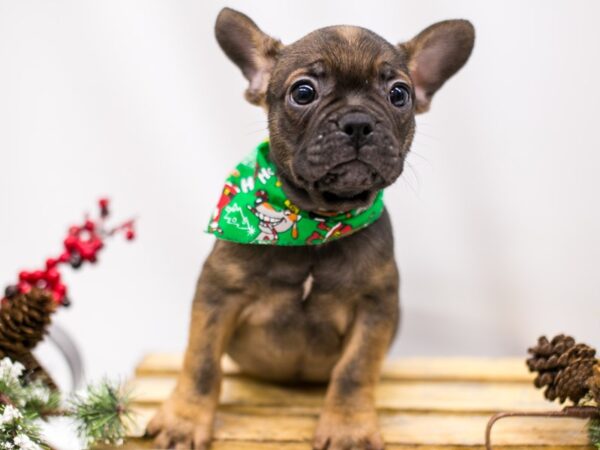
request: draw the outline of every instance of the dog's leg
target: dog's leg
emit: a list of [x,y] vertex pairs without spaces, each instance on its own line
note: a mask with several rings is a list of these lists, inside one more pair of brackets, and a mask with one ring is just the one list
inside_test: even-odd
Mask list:
[[340,359],[334,368],[326,396],[324,407],[316,431],[314,443],[314,450],[380,450],[384,448],[384,443],[379,431],[374,398],[375,389],[383,360],[395,333],[399,313],[398,296],[398,285],[395,264],[392,262],[382,270],[388,272],[388,276],[381,277],[381,272],[376,276],[378,287],[371,286],[365,290],[358,301],[355,319],[345,348]]
[[189,340],[184,360],[183,369],[171,397],[165,402],[147,427],[147,433],[151,436],[156,436],[155,443],[158,448],[193,449],[207,449],[210,444],[215,412],[218,404],[222,374],[221,369],[221,359],[232,333],[240,310],[245,303],[241,293],[220,288],[221,283],[216,279],[214,271],[205,266],[199,282],[193,304]]

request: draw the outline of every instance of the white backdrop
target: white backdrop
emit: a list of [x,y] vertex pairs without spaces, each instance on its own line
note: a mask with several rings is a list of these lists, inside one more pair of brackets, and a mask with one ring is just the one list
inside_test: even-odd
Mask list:
[[522,354],[540,333],[571,332],[581,339],[600,345],[600,208],[597,196],[600,189],[600,91],[597,86],[600,75],[600,2],[478,1],[233,1],[0,1],[0,285],[8,284],[20,268],[32,268],[58,249],[66,226],[93,208],[99,195],[111,195],[117,217],[139,214],[139,239],[130,246],[117,239],[106,248],[97,267],[87,267],[76,274],[66,270],[74,304],[55,318],[78,339],[91,375],[127,373],[146,351],[183,351],[187,334],[188,312],[197,274],[214,238],[202,233],[228,169],[266,135],[264,114],[241,99],[246,81],[220,51],[213,37],[213,22],[221,6],[229,5],[248,13],[263,28],[289,43],[316,27],[339,23],[363,25],[394,41],[405,40],[436,20],[460,17],[474,21],[478,38],[470,63],[435,97],[431,112],[419,118],[417,136],[405,175],[386,195],[396,234],[396,250],[403,277],[402,300],[404,313],[401,333],[393,349],[395,354]]

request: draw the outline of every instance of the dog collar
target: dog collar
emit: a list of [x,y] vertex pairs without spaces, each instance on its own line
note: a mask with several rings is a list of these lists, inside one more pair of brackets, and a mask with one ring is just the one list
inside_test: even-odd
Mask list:
[[371,205],[346,212],[327,215],[301,210],[289,200],[281,187],[281,182],[277,176],[276,167],[268,156],[270,144],[266,140],[241,162],[235,168],[227,178],[215,210],[206,231],[220,239],[245,244],[265,244],[285,246],[299,246],[318,245],[347,236],[375,222],[383,212],[383,190],[379,191]]

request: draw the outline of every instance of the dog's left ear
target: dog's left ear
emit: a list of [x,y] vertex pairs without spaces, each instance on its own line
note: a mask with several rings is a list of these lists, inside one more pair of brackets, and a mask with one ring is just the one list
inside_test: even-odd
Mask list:
[[228,57],[239,67],[249,83],[245,96],[250,103],[260,106],[265,106],[267,88],[271,72],[281,49],[284,44],[262,32],[250,18],[239,12],[229,8],[224,8],[218,15],[215,26],[215,35],[219,44]]
[[410,74],[415,87],[416,105],[416,113],[426,112],[429,108],[431,99],[437,90],[466,63],[472,51],[475,37],[474,27],[468,20],[448,20],[431,25],[409,41],[398,45],[407,55]]

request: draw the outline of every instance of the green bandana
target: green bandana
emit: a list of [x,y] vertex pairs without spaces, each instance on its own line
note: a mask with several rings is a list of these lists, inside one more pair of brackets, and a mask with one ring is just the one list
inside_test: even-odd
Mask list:
[[347,236],[371,224],[379,218],[383,210],[383,191],[379,192],[370,207],[359,208],[343,213],[319,214],[299,209],[289,200],[281,187],[281,181],[277,178],[275,165],[268,159],[269,145],[267,141],[262,143],[236,167],[226,180],[221,196],[206,231],[213,234],[220,239],[246,244],[268,244],[286,246],[318,245]]

